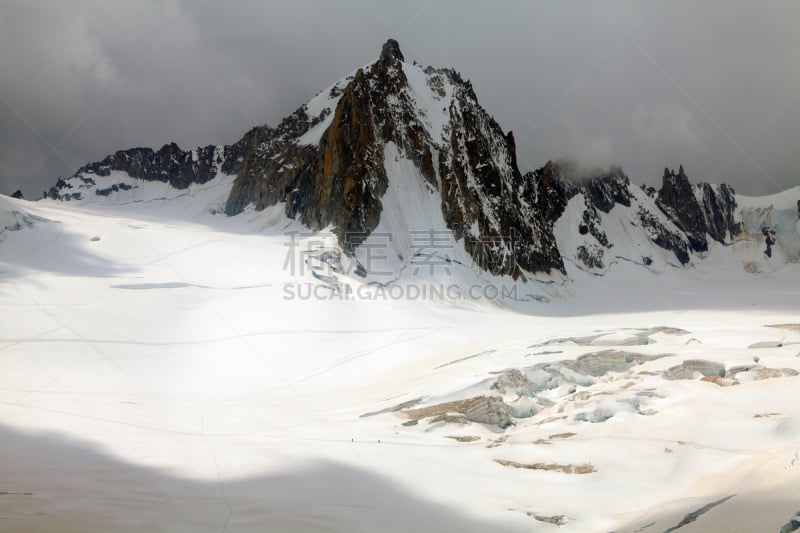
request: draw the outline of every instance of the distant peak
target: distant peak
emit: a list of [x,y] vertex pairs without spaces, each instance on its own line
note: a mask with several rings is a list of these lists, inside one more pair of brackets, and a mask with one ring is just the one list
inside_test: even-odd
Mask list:
[[389,39],[384,44],[382,48],[380,59],[383,62],[390,62],[394,60],[400,61],[400,62],[404,61],[404,57],[400,49],[399,43],[394,39]]

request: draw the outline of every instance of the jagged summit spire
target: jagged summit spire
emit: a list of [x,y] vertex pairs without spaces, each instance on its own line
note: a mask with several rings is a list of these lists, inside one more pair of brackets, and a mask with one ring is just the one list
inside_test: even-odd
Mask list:
[[381,51],[380,60],[383,62],[389,62],[393,60],[404,61],[404,57],[400,49],[399,43],[394,39],[388,39],[384,44]]

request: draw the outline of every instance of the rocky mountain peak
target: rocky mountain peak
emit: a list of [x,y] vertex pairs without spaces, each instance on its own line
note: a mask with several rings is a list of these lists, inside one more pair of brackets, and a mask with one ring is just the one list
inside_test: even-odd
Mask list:
[[695,251],[703,252],[708,250],[708,244],[706,238],[707,229],[705,224],[705,220],[689,179],[681,166],[677,174],[672,170],[665,168],[662,178],[662,185],[657,198],[657,204],[674,223],[687,234],[691,248]]
[[693,186],[681,165],[677,173],[665,167],[662,179],[662,186],[656,198],[656,204],[678,227],[686,233],[691,249],[697,252],[704,252],[708,250],[708,236],[717,241],[722,243],[739,232],[739,226],[734,222],[733,214],[736,207],[735,194],[732,188],[724,184],[719,186],[703,183]]
[[[96,196],[105,196],[119,189],[120,183],[111,184],[110,188],[97,187],[95,182],[97,177],[109,177],[114,172],[121,172],[130,177],[145,181],[155,181],[166,182],[176,189],[186,189],[193,183],[205,183],[217,175],[226,159],[228,147],[210,145],[190,150],[182,150],[176,143],[168,143],[157,151],[147,148],[135,148],[118,151],[98,162],[90,163],[80,168],[73,177],[80,177],[76,185],[69,182],[77,180],[61,180],[44,195],[53,199],[63,197],[73,199],[81,199],[82,195],[93,192]],[[72,192],[62,193],[68,188]]]
[[405,61],[404,57],[400,49],[399,43],[394,39],[388,39],[382,48],[379,61],[383,63],[388,63],[401,62]]
[[[709,239],[725,243],[740,231],[733,218],[736,202],[733,190],[725,185],[692,184],[681,165],[678,172],[665,168],[660,191],[634,188],[620,166],[588,171],[562,159],[523,176],[518,168],[514,135],[505,131],[479,104],[472,85],[453,69],[439,69],[406,62],[396,39],[386,41],[375,63],[361,68],[321,92],[274,127],[256,126],[232,146],[209,146],[184,151],[172,142],[158,150],[143,148],[123,150],[81,168],[74,176],[60,181],[44,195],[53,199],[86,200],[136,194],[141,183],[154,180],[182,190],[226,174],[234,178],[224,206],[225,215],[234,216],[249,208],[257,210],[283,204],[286,215],[314,230],[331,228],[343,253],[356,257],[373,232],[392,233],[394,239],[408,242],[410,230],[427,230],[420,223],[448,229],[454,239],[481,269],[522,279],[529,274],[559,272],[566,274],[565,259],[595,274],[617,259],[618,227],[642,229],[639,237],[686,265],[692,252],[707,252]],[[646,266],[654,265],[653,251],[626,258]],[[394,249],[398,261],[407,261],[417,252],[411,247]],[[556,226],[562,225],[557,243]]]

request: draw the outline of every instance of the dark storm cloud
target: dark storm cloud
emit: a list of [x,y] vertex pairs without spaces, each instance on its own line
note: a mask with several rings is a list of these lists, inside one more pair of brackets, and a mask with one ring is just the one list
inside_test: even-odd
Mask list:
[[22,188],[27,197],[35,197],[58,176],[71,175],[80,165],[122,148],[178,142],[182,147],[235,142],[252,125],[277,122],[326,86],[376,57],[385,38],[398,37],[407,59],[437,66],[452,66],[472,81],[482,104],[504,128],[515,131],[521,166],[530,170],[548,160],[571,155],[586,165],[621,164],[635,182],[657,183],[662,167],[684,165],[692,178],[730,182],[742,193],[765,194],[799,184],[800,64],[799,4],[792,2],[673,1],[531,2],[340,0],[217,3],[209,1],[79,2],[4,0],[0,14],[0,193]]

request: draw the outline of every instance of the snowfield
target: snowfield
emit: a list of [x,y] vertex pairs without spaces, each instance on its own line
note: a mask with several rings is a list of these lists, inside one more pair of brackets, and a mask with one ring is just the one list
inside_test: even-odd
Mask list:
[[[314,236],[284,215],[283,205],[230,218],[219,214],[232,178],[221,176],[181,197],[165,191],[120,191],[132,200],[92,204],[0,200],[0,530],[19,532],[152,531],[520,531],[631,532],[790,531],[800,505],[800,264],[783,255],[778,268],[749,272],[721,245],[685,268],[672,267],[664,253],[651,271],[625,260],[611,261],[601,276],[568,265],[568,275],[519,283],[515,299],[408,298],[408,287],[422,283],[512,287],[512,280],[476,273],[460,249],[449,273],[393,269],[404,297],[395,298],[355,277],[320,272],[295,253],[285,232],[298,231],[300,245],[334,240],[326,231]],[[441,205],[419,180],[419,190],[403,186],[400,173],[390,175],[389,201],[413,206],[431,229],[442,225],[427,207]],[[779,217],[795,203],[769,208],[753,199],[741,207],[754,225],[761,216]],[[408,219],[384,218],[382,230],[405,234]],[[413,252],[413,243],[397,239],[390,251],[399,257]],[[556,229],[570,235],[568,218],[580,206],[571,206]],[[387,159],[407,164],[388,146]]]

